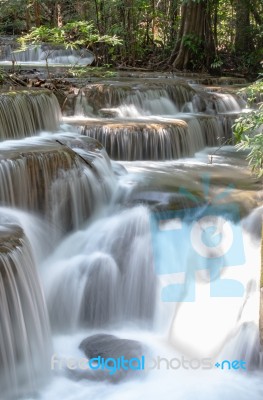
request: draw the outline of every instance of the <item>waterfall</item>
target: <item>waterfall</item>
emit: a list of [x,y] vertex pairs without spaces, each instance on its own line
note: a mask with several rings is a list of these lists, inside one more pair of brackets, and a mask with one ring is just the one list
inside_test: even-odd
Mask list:
[[[108,153],[113,160],[125,160],[129,161],[136,160],[156,160],[175,159],[192,154],[204,146],[204,144],[194,140],[195,135],[191,135],[192,132],[186,123],[181,120],[174,120],[170,122],[156,122],[150,121],[146,122],[129,122],[109,123],[104,125],[96,124],[86,125],[83,131],[84,134],[94,138],[103,144]],[[193,139],[193,146],[190,147],[191,139]]]
[[42,130],[53,131],[57,130],[61,114],[59,104],[54,94],[46,90],[23,90],[11,92],[0,93],[0,139],[2,140],[6,139],[21,138],[28,136],[32,136]]
[[204,112],[208,114],[227,113],[237,113],[246,107],[246,102],[239,96],[232,93],[221,93],[216,91],[216,88],[213,92],[208,86],[208,88],[198,85],[194,85],[195,93],[192,98],[191,102],[186,104],[186,107],[190,108],[190,113],[191,111],[198,112]]
[[19,51],[15,47],[10,45],[2,46],[0,61],[14,61],[17,63],[35,63],[44,63],[47,57],[49,65],[55,64],[74,65],[87,65],[91,64],[94,59],[94,57],[92,53],[85,49],[78,50],[74,49],[57,48],[55,47],[53,48],[48,45],[43,44],[41,45],[29,45],[27,49]]
[[[226,139],[231,138],[230,119],[239,114],[244,104],[237,96],[190,84],[182,78],[127,79],[91,83],[79,91],[75,99],[74,116],[63,120],[71,125],[59,125],[60,113],[52,93],[45,91],[3,93],[0,97],[0,127],[4,141],[0,145],[0,206],[0,217],[0,384],[4,398],[54,400],[75,398],[112,399],[128,397],[134,399],[147,398],[158,399],[164,395],[186,400],[201,399],[261,400],[260,352],[258,323],[259,303],[260,243],[262,208],[262,180],[250,177],[244,152],[237,152],[230,146],[221,148]],[[126,343],[132,347],[136,340],[151,368],[111,380],[106,371],[83,371],[79,366],[71,370],[65,359],[81,360],[87,353],[83,344],[90,343],[91,337],[97,339],[94,354],[102,356],[104,339],[121,354]],[[223,370],[216,366],[228,359],[246,362],[247,371]],[[211,367],[205,371],[195,367],[205,359]],[[184,369],[185,358],[190,367]]]
[[200,117],[199,118],[202,132],[204,132],[205,138],[205,142],[206,146],[215,146],[223,143],[225,138],[225,134],[222,126],[219,122],[216,116],[206,115],[204,115]]
[[176,159],[193,155],[199,150],[207,146],[213,146],[220,143],[224,136],[223,130],[215,116],[206,115],[200,116],[196,114],[181,114],[177,114],[178,119],[159,118],[159,119],[150,118],[145,120],[140,119],[126,120],[119,119],[100,121],[86,121],[81,133],[97,140],[104,146],[111,159],[131,161],[136,160],[163,160]]
[[[83,154],[79,156],[81,149],[72,150],[69,146],[73,143],[81,147],[81,139],[65,135],[42,139],[31,138],[21,141],[4,142],[0,147],[2,158],[0,162],[0,200],[2,204],[42,213],[53,225],[58,227],[62,233],[71,229],[79,228],[84,221],[110,199],[114,188],[114,178],[107,156],[93,139],[85,138],[82,147],[88,150],[83,150]],[[89,156],[89,160],[93,159],[92,163],[84,158]],[[59,144],[55,139],[59,140]]]
[[53,224],[64,233],[70,230],[80,228],[89,217],[93,216],[105,206],[111,199],[114,192],[114,188],[116,184],[113,173],[104,158],[99,158],[94,161],[92,169],[83,165],[79,162],[75,165],[73,169],[60,171],[59,175],[51,184],[49,204],[51,204],[51,209],[48,214]]
[[75,114],[93,116],[99,115],[100,110],[111,109],[119,118],[130,118],[154,115],[174,115],[179,111],[187,111],[202,112],[208,114],[235,112],[240,112],[245,106],[245,102],[241,97],[228,93],[226,94],[214,92],[210,92],[195,85],[190,85],[179,79],[149,79],[139,84],[137,82],[129,81],[123,83],[115,82],[93,83],[80,90],[76,99]]
[[[187,84],[179,79],[150,79],[142,82],[127,81],[121,84],[117,82],[105,82],[101,84],[90,84],[79,92],[75,100],[75,119],[66,118],[65,121],[85,126],[80,132],[96,139],[101,142],[113,160],[162,160],[175,159],[193,155],[199,150],[207,146],[221,145],[227,141],[231,143],[233,122],[244,105],[244,101],[237,96],[204,90],[201,86]],[[98,115],[102,115],[110,118],[94,119]],[[183,126],[180,120],[184,120],[188,124]]]
[[241,99],[235,98],[234,96],[230,94],[214,93],[213,94],[214,102],[216,111],[219,113],[230,112],[234,111],[237,112],[242,110],[241,106],[242,104],[244,108],[245,102]]
[[191,87],[181,80],[177,80],[173,82],[166,80],[149,80],[142,84],[138,84],[134,82],[126,82],[122,84],[111,82],[106,82],[102,84],[90,84],[79,92],[77,100],[77,107],[75,111],[81,114],[92,116],[98,114],[100,109],[111,108],[117,108],[117,114],[121,117],[131,117],[140,115],[163,114],[174,115],[182,108],[185,103],[191,100],[195,92]]
[[[0,250],[0,313],[1,317],[0,332],[0,358],[1,374],[0,378],[1,388],[1,396],[17,396],[36,391],[40,383],[46,380],[49,374],[49,366],[51,350],[51,340],[49,330],[49,324],[45,305],[32,251],[31,244],[21,228],[19,214],[10,210],[0,208]],[[28,216],[27,222],[31,223]]]
[[224,137],[230,141],[229,143],[231,143],[231,139],[233,138],[232,131],[233,133],[232,127],[236,119],[238,118],[239,114],[240,113],[234,112],[228,112],[226,113],[222,113],[218,114],[219,120],[221,124],[222,128],[224,132]]
[[151,324],[154,319],[156,280],[152,262],[149,220],[149,212],[143,207],[136,207],[130,210],[123,210],[114,215],[95,222],[90,226],[74,234],[63,243],[45,264],[43,268],[45,272],[44,277],[52,325],[55,330],[62,331],[74,331],[78,328],[85,326],[89,328],[110,326],[124,321],[131,321],[139,323],[143,326]]
[[[74,350],[87,335],[99,332],[106,332],[125,338],[140,340],[152,348],[152,352],[158,357],[176,360],[182,358],[200,360],[206,357],[214,364],[225,359],[244,359],[250,372],[257,368],[259,364],[258,318],[259,304],[259,244],[258,240],[251,246],[250,237],[247,233],[248,227],[253,231],[258,220],[253,213],[241,221],[246,259],[246,264],[225,268],[222,275],[201,269],[196,272],[196,300],[191,302],[161,302],[163,290],[172,284],[187,288],[187,281],[185,277],[195,266],[190,242],[184,244],[178,239],[173,241],[173,248],[168,236],[162,239],[161,244],[157,249],[166,266],[166,273],[162,276],[156,273],[156,258],[152,250],[157,247],[151,220],[156,215],[147,207],[138,206],[128,209],[120,209],[116,206],[115,212],[96,221],[65,239],[43,266],[43,278],[52,326],[57,337],[58,354],[81,357],[81,352]],[[203,398],[211,400],[214,386],[226,381],[228,375],[222,377],[222,373],[228,373],[230,377],[225,384],[230,395],[238,394],[245,400],[246,392],[243,380],[249,389],[248,370],[242,376],[235,371],[221,371],[213,367],[211,371],[167,370],[162,362],[164,371],[156,370],[143,380],[142,389],[156,398],[156,393],[151,388],[157,378],[160,385],[163,380],[168,388],[174,381],[174,373],[181,378],[176,380],[176,387],[185,394],[187,384],[195,385],[196,379],[199,383],[210,379]],[[245,291],[243,297],[211,297],[209,291],[222,281],[227,281],[233,279],[243,285]],[[116,387],[111,397],[111,389],[102,382],[99,387],[93,386],[83,391],[88,394],[93,393],[98,400],[103,387],[110,399],[116,396]],[[118,393],[123,395],[130,386],[126,381],[117,388]],[[144,333],[144,328],[153,330],[155,335],[161,332],[160,340],[156,342],[151,333]],[[176,265],[178,274],[172,273],[167,269],[168,263]],[[170,342],[163,346],[163,341],[170,326]],[[182,269],[181,263],[184,256],[188,261],[187,270]],[[185,217],[188,224],[194,223],[195,219],[190,219],[186,208]],[[167,164],[167,170],[172,177],[172,165]],[[191,400],[195,398],[193,393],[187,393],[187,398]],[[61,384],[59,393],[67,395]],[[65,379],[62,384],[70,389],[70,385]],[[260,400],[259,392],[255,391],[255,399]],[[48,391],[41,399],[48,399]],[[256,385],[257,374],[252,378]],[[218,219],[225,215],[223,209]],[[237,381],[238,389],[231,379]],[[54,385],[52,391],[59,390]],[[78,383],[79,390],[84,387]],[[65,333],[71,334],[65,338]]]

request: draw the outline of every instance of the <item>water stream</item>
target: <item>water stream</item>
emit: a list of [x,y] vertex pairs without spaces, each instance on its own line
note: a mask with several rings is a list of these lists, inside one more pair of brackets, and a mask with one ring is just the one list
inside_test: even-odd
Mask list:
[[80,50],[60,48],[58,47],[52,47],[45,44],[39,45],[30,45],[24,50],[20,50],[18,51],[16,42],[12,44],[9,44],[0,46],[1,53],[0,60],[0,64],[5,65],[10,65],[13,61],[19,65],[29,65],[40,66],[44,66],[47,58],[49,65],[87,65],[91,64],[94,59],[94,57],[92,53],[84,49]]
[[[37,91],[1,95],[0,192],[0,377],[3,399],[76,400],[92,399],[123,400],[160,399],[163,395],[177,400],[262,399],[263,391],[259,336],[260,248],[263,195],[262,181],[252,176],[245,161],[246,153],[237,153],[231,143],[232,134],[229,120],[239,113],[245,104],[238,96],[217,91],[179,79],[128,79],[89,85],[78,94],[71,115],[61,119],[57,101],[49,92]],[[108,370],[94,371],[69,367],[68,362],[76,362],[85,356],[80,342],[94,334],[114,335],[131,341],[118,342],[112,337],[99,336],[91,354],[121,355],[136,354],[141,348],[148,365],[143,370],[111,375]]]

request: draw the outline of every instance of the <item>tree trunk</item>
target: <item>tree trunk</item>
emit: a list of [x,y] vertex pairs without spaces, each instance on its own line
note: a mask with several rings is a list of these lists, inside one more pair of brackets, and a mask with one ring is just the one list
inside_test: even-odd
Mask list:
[[31,28],[31,19],[30,10],[28,6],[29,5],[27,5],[25,13],[26,25],[26,30],[29,32]]
[[40,5],[38,1],[39,0],[35,0],[37,1],[34,1],[34,7],[35,21],[36,27],[40,27],[41,23],[40,14]]
[[177,0],[171,0],[170,3],[170,8],[169,12],[170,20],[170,38],[174,38],[176,34],[176,30],[175,26],[176,20],[178,13],[178,9]]
[[188,2],[183,4],[181,10],[181,23],[179,31],[178,38],[176,42],[171,56],[169,62],[174,68],[179,70],[186,69],[200,68],[203,63],[207,68],[215,53],[215,47],[213,41],[213,37],[211,29],[211,16],[208,7],[209,0],[201,0],[197,2],[193,0],[188,0]]
[[59,3],[57,3],[57,25],[60,29],[62,27],[63,23],[62,15],[62,11],[61,4]]
[[250,4],[249,0],[237,0],[236,7],[236,30],[235,45],[235,49],[237,54],[243,54],[247,52],[251,51],[251,41],[250,18]]

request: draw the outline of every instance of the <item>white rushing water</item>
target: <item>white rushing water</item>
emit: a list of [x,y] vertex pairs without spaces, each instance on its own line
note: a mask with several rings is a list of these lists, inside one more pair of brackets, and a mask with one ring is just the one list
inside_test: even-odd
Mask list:
[[48,60],[49,65],[89,65],[93,62],[94,58],[93,54],[85,49],[76,50],[74,49],[60,49],[43,44],[44,45],[29,45],[27,49],[19,51],[13,48],[9,45],[6,45],[2,50],[2,56],[0,59],[0,64],[11,64],[12,61],[17,63],[21,65],[45,65],[46,59]]
[[[36,261],[40,259],[45,247],[43,237],[42,222],[21,212],[0,207],[0,229],[1,243],[0,266],[0,313],[1,317],[0,334],[0,357],[1,373],[0,378],[2,398],[8,398],[12,387],[12,395],[18,398],[29,392],[35,392],[38,386],[43,384],[50,376],[49,361],[52,352],[52,348],[49,322],[44,298],[36,268]],[[42,250],[39,251],[39,241],[42,241]]]
[[[259,348],[258,337],[260,240],[252,238],[246,230],[254,218],[250,216],[242,221],[246,263],[223,269],[222,276],[214,276],[211,282],[206,271],[198,271],[195,281],[196,297],[194,302],[166,303],[161,301],[161,288],[169,284],[185,282],[185,275],[189,272],[161,277],[152,273],[152,247],[150,239],[149,211],[143,207],[121,212],[93,223],[85,229],[69,237],[51,257],[43,268],[43,274],[50,311],[52,325],[56,332],[54,338],[54,351],[58,358],[67,359],[84,357],[78,348],[82,339],[97,332],[112,333],[122,338],[139,340],[147,346],[150,360],[158,358],[196,360],[193,368],[180,368],[168,366],[166,361],[162,361],[159,369],[141,372],[141,376],[126,382],[119,383],[117,387],[104,382],[96,383],[84,380],[76,381],[69,378],[66,369],[57,370],[53,381],[39,397],[44,400],[51,398],[78,399],[90,398],[123,399],[142,399],[146,397],[158,399],[162,396],[174,396],[178,399],[191,400],[198,398],[207,400],[225,398],[230,400],[252,398],[256,400],[261,398],[263,387],[259,383],[262,378],[259,368]],[[210,293],[211,283],[219,283],[223,280],[234,279],[242,285],[245,291],[242,297],[211,297]],[[226,360],[246,360],[246,371],[240,371],[216,368],[214,363]],[[199,360],[209,358],[213,367],[208,370],[196,369]],[[94,318],[81,321],[81,311],[84,300],[88,314]],[[169,252],[169,241],[164,249],[164,254]],[[92,293],[92,298],[85,295],[85,289]],[[191,270],[191,261],[187,267]],[[155,285],[159,288],[155,294]],[[169,260],[178,263],[177,259]],[[253,229],[257,229],[258,221]],[[141,323],[147,321],[146,325]]]
[[[233,223],[232,229],[241,228],[242,239],[238,253],[244,248],[244,258],[216,272],[210,269],[194,270],[195,278],[189,285],[195,284],[195,301],[185,302],[186,291],[179,302],[161,302],[162,289],[172,284],[183,284],[194,266],[190,241],[183,250],[187,252],[187,270],[182,270],[180,264],[181,244],[159,237],[164,261],[178,266],[179,273],[159,275],[154,272],[153,242],[153,232],[151,228],[151,211],[146,207],[136,207],[128,210],[116,210],[113,215],[103,217],[68,238],[45,263],[43,274],[54,334],[54,351],[57,357],[63,360],[73,358],[77,360],[84,357],[78,347],[83,338],[98,332],[110,333],[122,338],[140,340],[147,348],[147,359],[151,360],[161,358],[170,361],[176,359],[171,366],[166,360],[161,361],[159,369],[141,372],[136,378],[119,383],[117,387],[106,382],[98,383],[83,379],[71,379],[65,366],[60,370],[56,369],[53,381],[41,395],[41,399],[46,400],[50,397],[81,400],[85,398],[128,399],[159,398],[165,395],[184,400],[203,399],[207,400],[225,398],[231,400],[252,398],[261,399],[263,387],[260,383],[262,376],[260,371],[258,326],[259,312],[260,234],[262,207],[256,209],[239,223]],[[223,293],[223,297],[211,297],[210,289],[229,281],[231,290],[235,292],[235,284],[228,280],[234,280],[242,294],[235,297]],[[246,362],[246,370],[237,371],[217,368],[215,364],[224,360],[242,360]],[[226,251],[233,239],[232,232],[225,224],[223,247]],[[204,358],[209,359],[213,368],[206,370],[195,368]],[[178,368],[179,362],[193,360],[193,368]],[[85,303],[92,320],[83,318],[81,311]],[[132,172],[125,177],[126,182],[134,179]],[[164,163],[166,171],[173,176],[168,164]],[[85,289],[92,293],[92,298],[85,295]],[[197,166],[200,161],[188,161]],[[155,168],[160,169],[160,162]]]
[[[101,141],[110,154],[110,147],[120,155],[118,163],[111,162],[99,143],[92,139],[71,132],[2,143],[0,164],[1,202],[14,209],[0,209],[0,220],[5,234],[5,222],[13,221],[27,244],[18,257],[20,235],[13,235],[6,255],[14,260],[19,272],[10,287],[13,297],[15,284],[20,290],[15,307],[15,322],[13,326],[7,307],[1,309],[1,330],[4,325],[9,331],[25,322],[21,341],[15,331],[9,339],[0,337],[0,362],[6,367],[5,342],[13,359],[26,368],[23,391],[3,400],[85,400],[142,400],[146,398],[158,400],[164,396],[178,400],[235,400],[262,400],[263,392],[259,337],[260,265],[260,245],[262,213],[262,191],[257,180],[251,179],[243,155],[237,156],[232,149],[204,148],[224,141],[223,127],[215,112],[236,111],[240,104],[230,95],[213,95],[211,113],[180,113],[191,100],[192,93],[183,84],[178,91],[178,102],[174,101],[172,91],[165,86],[140,91],[139,85],[130,90],[108,88],[103,101],[117,112],[118,118],[89,120],[85,131]],[[106,334],[133,341],[116,344],[115,350],[127,354],[129,345],[139,342],[147,365],[141,370],[113,376],[108,371],[94,371],[68,367],[71,359],[77,364],[84,356],[85,347],[79,348],[83,340],[94,334]],[[4,380],[11,393],[12,380],[16,380],[16,366],[12,365]],[[104,336],[92,353],[107,354]],[[21,207],[39,214],[36,219],[14,208]],[[6,271],[12,268],[12,263],[6,264],[5,247],[1,254]],[[154,131],[162,140],[147,140]],[[41,381],[49,372],[52,376],[44,386]],[[148,162],[147,157],[156,146],[158,150]],[[148,138],[142,147],[140,140],[143,136]],[[91,105],[85,101],[84,108],[91,110]],[[0,301],[5,290],[0,286]],[[31,272],[25,280],[22,273]],[[140,156],[132,156],[134,148]],[[112,336],[108,342],[114,349]]]

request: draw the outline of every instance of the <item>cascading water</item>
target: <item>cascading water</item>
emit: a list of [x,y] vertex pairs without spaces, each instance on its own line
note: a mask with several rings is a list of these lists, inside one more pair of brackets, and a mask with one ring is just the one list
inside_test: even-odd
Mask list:
[[151,121],[147,123],[134,121],[123,123],[112,122],[107,124],[100,124],[96,125],[93,123],[84,127],[83,134],[90,136],[102,143],[111,158],[115,160],[142,160],[175,159],[192,154],[204,146],[204,142],[193,141],[193,146],[189,147],[187,143],[191,142],[191,131],[188,126],[184,121],[178,119],[171,121],[158,121],[158,124]]
[[30,45],[27,49],[20,51],[16,50],[13,45],[8,44],[8,45],[2,47],[0,62],[5,62],[15,61],[16,63],[29,64],[44,64],[47,58],[50,65],[55,64],[72,65],[87,65],[91,64],[94,59],[93,54],[85,49],[80,50],[60,48],[52,48],[49,46],[44,44],[40,45]]
[[244,105],[244,102],[240,99],[235,98],[233,95],[227,94],[217,93],[213,93],[214,99],[215,109],[217,113],[232,112],[238,112],[242,110],[241,105],[245,106]]
[[[125,321],[138,321],[144,326],[153,323],[155,306],[156,288],[156,277],[154,272],[151,251],[151,241],[148,210],[142,207],[138,207],[130,210],[121,210],[115,215],[101,219],[85,229],[76,233],[60,246],[43,268],[49,302],[52,325],[58,332],[73,331],[81,327],[96,328],[105,327]],[[60,309],[63,303],[63,310]],[[88,237],[93,239],[87,240]]]
[[[75,102],[75,118],[66,117],[65,122],[76,123],[84,126],[81,132],[97,139],[103,144],[112,159],[129,161],[138,160],[169,160],[192,155],[197,151],[207,146],[231,142],[232,132],[230,121],[233,121],[233,109],[235,117],[245,104],[243,100],[234,95],[211,92],[195,85],[190,85],[179,79],[149,79],[140,83],[132,81],[125,81],[122,85],[118,82],[106,82],[102,84],[91,84],[79,92]],[[93,119],[99,115],[105,116],[108,118]],[[184,120],[187,124],[183,126],[180,120]]]
[[[205,147],[221,145],[227,136],[217,114],[228,104],[227,112],[236,107],[229,94],[225,97],[198,90],[181,80],[165,79],[161,82],[148,79],[143,82],[127,81],[115,84],[91,85],[79,95],[87,118],[76,118],[68,122],[81,126],[80,132],[93,137],[80,136],[76,129],[67,127],[72,133],[49,134],[0,144],[0,190],[2,203],[13,208],[4,211],[18,228],[7,228],[4,220],[4,240],[8,245],[18,272],[14,284],[22,287],[13,305],[17,323],[5,317],[7,309],[0,306],[1,326],[16,327],[24,318],[23,304],[26,309],[25,326],[30,326],[23,337],[0,338],[0,366],[5,387],[10,393],[14,385],[16,400],[37,396],[39,400],[99,399],[158,399],[164,395],[181,400],[208,400],[262,398],[258,320],[259,309],[260,239],[262,208],[262,181],[251,178],[243,152],[238,155],[231,148]],[[67,359],[79,360],[84,354],[108,354],[128,351],[125,347],[137,349],[140,341],[146,358],[151,360],[166,357],[160,368],[151,368],[135,375],[116,375],[116,380],[105,371],[101,373],[68,366]],[[239,264],[224,256],[220,270],[214,266],[202,268],[197,252],[203,249],[200,237],[193,242],[185,234],[213,208],[217,210],[213,223],[225,238],[219,251],[228,247],[231,240],[231,229],[242,237],[238,247]],[[247,371],[221,370],[215,365],[227,359],[247,362]],[[206,370],[200,368],[183,368],[182,360],[209,360],[212,367]],[[44,232],[39,221],[35,222],[14,209],[16,206],[38,214],[46,220]],[[222,282],[239,291],[236,297],[210,295],[222,287]],[[50,321],[45,318],[45,302],[35,299],[35,309],[30,302],[42,290],[39,285],[43,286]],[[53,378],[46,386],[42,385],[45,373],[48,361]],[[51,326],[54,352],[51,358],[49,348],[49,322]],[[3,360],[3,342],[8,350],[12,365]],[[110,162],[104,150],[94,138],[102,142],[111,158],[120,162]],[[15,378],[23,383],[22,394],[16,390]],[[96,118],[99,114],[112,113],[114,118]],[[26,281],[22,276],[30,267],[33,271]],[[32,266],[37,261],[40,284]],[[181,222],[185,230],[182,235],[176,236]],[[89,339],[96,342],[95,348],[88,348]],[[114,335],[129,341],[123,342],[105,334]],[[206,257],[214,250],[206,246]],[[198,103],[194,98],[198,93],[202,99]],[[38,364],[32,357],[36,354],[40,358]],[[1,250],[0,257],[4,259],[6,252]],[[15,344],[21,357],[15,355]],[[164,271],[158,271],[159,261]],[[110,385],[111,380],[119,385]],[[20,365],[24,368],[20,376]],[[218,241],[217,231],[213,234]],[[188,300],[194,294],[194,301]]]
[[179,79],[174,81],[168,80],[148,80],[139,84],[133,81],[121,83],[117,82],[106,82],[102,84],[90,84],[79,92],[77,99],[75,113],[85,113],[86,109],[94,115],[98,114],[100,109],[110,108],[115,109],[117,114],[121,117],[131,117],[135,116],[175,114],[183,107],[186,102],[190,101],[195,93],[194,89],[190,87],[187,83]]
[[57,131],[61,114],[59,104],[54,94],[48,91],[43,90],[39,91],[25,91],[19,91],[0,93],[0,140],[28,137],[44,130],[51,131]]
[[117,118],[104,120],[104,121],[92,119],[79,120],[79,123],[84,125],[81,131],[81,133],[97,140],[104,146],[111,159],[128,161],[139,160],[166,160],[179,158],[194,155],[196,151],[208,146],[219,144],[224,141],[224,133],[222,127],[215,116],[207,115],[187,114],[177,113],[175,118],[165,118],[161,116],[153,118],[143,119],[134,119],[124,120]]
[[50,374],[49,363],[51,352],[51,338],[49,328],[49,323],[43,295],[35,265],[35,260],[32,250],[32,244],[26,236],[23,227],[24,223],[32,225],[29,216],[25,216],[21,213],[1,208],[0,213],[0,312],[1,319],[0,332],[0,340],[1,394],[2,398],[16,398],[29,391],[35,392],[39,384],[44,382]]
[[[176,391],[179,399],[194,400],[198,388],[202,399],[220,399],[225,392],[230,400],[237,396],[244,400],[253,392],[253,399],[259,400],[261,396],[261,386],[256,386],[261,378],[259,367],[259,337],[258,333],[259,291],[260,237],[254,237],[252,243],[250,233],[260,230],[260,220],[248,211],[240,210],[249,215],[241,220],[246,263],[223,269],[220,273],[207,270],[196,271],[195,286],[196,299],[192,302],[184,301],[184,295],[175,302],[162,302],[163,289],[172,284],[183,284],[186,280],[185,276],[194,268],[191,245],[187,242],[187,248],[182,249],[173,242],[173,248],[167,237],[160,242],[163,261],[176,264],[180,273],[158,276],[154,268],[156,260],[153,249],[156,245],[151,224],[153,214],[147,206],[141,206],[123,210],[116,207],[107,211],[108,216],[101,218],[65,240],[43,266],[43,281],[48,302],[51,324],[55,333],[55,354],[58,359],[80,358],[84,356],[78,349],[79,344],[86,336],[99,332],[106,332],[128,339],[137,339],[150,350],[150,359],[165,358],[169,360],[209,359],[213,366],[211,371],[198,371],[183,369],[168,369],[164,359],[161,368],[148,372],[143,381],[125,381],[117,388],[110,388],[107,383],[101,382],[99,386],[91,380],[87,388],[85,381],[89,375],[74,369],[74,377],[82,380],[72,383],[65,377],[53,383],[40,398],[45,400],[54,393],[67,398],[67,392],[75,389],[77,398],[92,397],[99,400],[102,390],[107,399],[125,397],[125,393],[131,391],[129,398],[141,399],[147,395],[157,400],[163,394],[170,395]],[[232,282],[233,279],[245,289],[241,297],[211,297],[210,290],[223,282]],[[214,365],[226,359],[235,360],[244,359],[248,369],[254,369],[253,379],[249,372],[225,371],[218,370]],[[209,191],[204,187],[204,211],[216,194],[220,193],[224,204],[224,187],[216,179],[210,184]],[[153,168],[163,169],[172,181],[175,176],[172,171],[177,164],[145,163],[145,170]],[[209,172],[207,164],[199,159],[188,159],[190,180],[194,178],[190,171],[200,167]],[[243,179],[248,178],[242,161],[238,167],[228,164],[228,171],[237,174],[240,169]],[[137,181],[130,171],[121,178],[136,188]],[[181,270],[179,260],[184,251],[188,259],[187,270]],[[148,177],[143,175],[138,164],[137,168],[138,182],[142,181],[147,188]],[[215,178],[220,172],[220,163],[216,162],[209,168],[215,170]],[[258,199],[257,186],[253,182],[251,198]],[[165,179],[159,186],[160,193],[164,193],[167,183]],[[202,169],[196,174],[201,182],[198,190],[202,190]],[[235,189],[229,199],[230,204],[236,200]],[[220,218],[227,215],[227,207],[223,207]],[[126,168],[136,168],[136,163],[127,163]],[[192,181],[192,189],[197,192],[196,181]],[[262,215],[262,207],[257,210],[257,216]],[[169,191],[181,196],[173,187]],[[232,239],[227,236],[224,246]],[[206,382],[205,390],[199,388]],[[167,204],[166,209],[171,209],[172,205]],[[65,364],[63,371],[67,375]],[[185,206],[187,216],[187,200]]]
[[[0,200],[2,204],[42,213],[53,225],[58,226],[62,233],[74,228],[78,228],[89,216],[109,201],[112,195],[115,183],[107,155],[93,139],[85,138],[76,140],[75,136],[69,135],[48,136],[41,139],[36,137],[19,141],[5,141],[0,147],[2,158],[0,162]],[[86,147],[87,151],[83,150],[83,155],[79,156],[80,149],[71,150],[73,141],[75,146]],[[94,161],[84,161],[88,154],[88,149],[90,154],[89,159]],[[99,179],[100,185],[96,185]]]
[[210,115],[212,114],[216,114],[224,133],[224,142],[229,141],[232,137],[232,126],[235,120],[243,108],[244,109],[246,106],[246,102],[239,96],[234,95],[229,93],[219,93],[215,91],[211,91],[202,87],[194,85],[197,91],[197,93],[193,97],[192,101],[186,104],[186,110],[193,112],[200,112],[205,113]]

